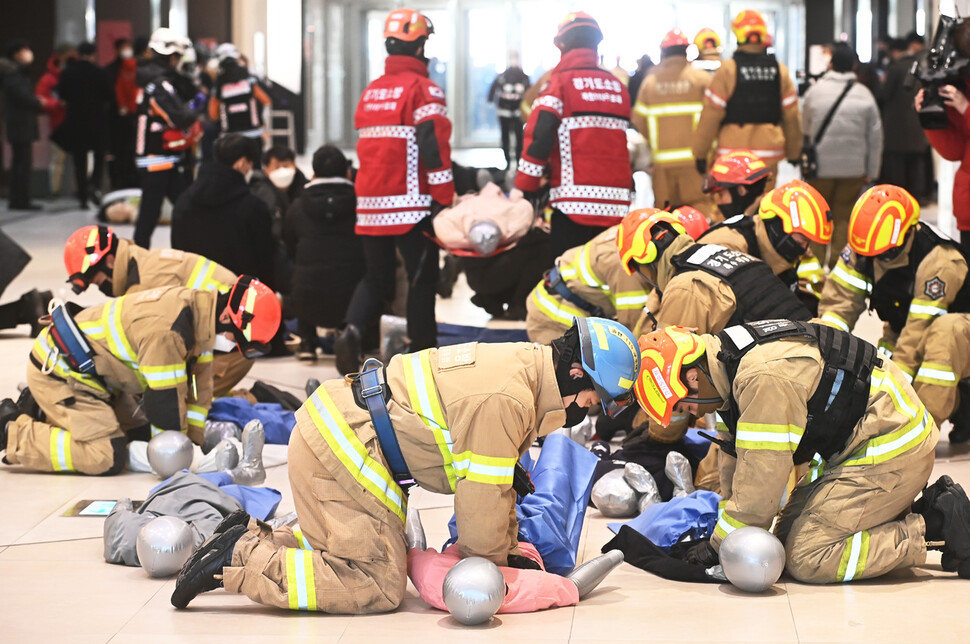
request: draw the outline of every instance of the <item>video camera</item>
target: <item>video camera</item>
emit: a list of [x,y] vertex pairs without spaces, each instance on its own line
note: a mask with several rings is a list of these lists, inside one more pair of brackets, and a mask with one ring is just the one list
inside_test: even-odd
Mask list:
[[963,92],[962,73],[970,61],[970,21],[959,18],[941,15],[931,48],[921,53],[911,68],[911,74],[922,82],[924,89],[924,97],[922,107],[919,112],[920,125],[925,129],[945,129],[948,124],[945,104],[938,91],[945,85],[954,85]]

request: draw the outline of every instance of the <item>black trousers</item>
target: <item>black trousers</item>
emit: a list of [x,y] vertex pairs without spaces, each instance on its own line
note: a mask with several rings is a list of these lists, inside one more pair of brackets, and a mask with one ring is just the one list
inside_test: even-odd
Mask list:
[[386,303],[393,295],[395,285],[396,259],[395,248],[400,251],[404,261],[409,283],[407,302],[407,331],[411,341],[410,350],[416,351],[437,346],[437,328],[435,318],[436,283],[439,271],[439,258],[438,247],[422,233],[431,229],[431,218],[427,217],[405,234],[396,236],[362,236],[366,268],[364,278],[358,283],[348,307],[347,321],[363,333],[378,320]]
[[93,149],[94,162],[91,176],[88,175],[88,150],[77,150],[72,153],[75,177],[75,183],[78,197],[82,204],[86,204],[88,197],[92,191],[100,191],[102,187],[104,167],[105,153],[103,148]]
[[932,170],[931,159],[928,173],[928,161],[925,152],[900,152],[886,151],[883,156],[882,170],[880,178],[882,182],[899,186],[905,189],[918,199],[925,199],[931,192]]
[[511,159],[512,149],[511,137],[514,133],[515,139],[515,153],[514,158],[517,160],[521,158],[523,143],[523,123],[518,116],[515,117],[499,117],[502,147],[506,162],[509,163]]
[[139,175],[142,191],[142,195],[139,207],[138,218],[135,226],[134,235],[134,242],[145,249],[150,248],[152,234],[159,220],[163,202],[166,196],[173,205],[186,187],[185,179],[182,170],[178,165],[168,170],[151,172],[146,169],[139,169]]
[[136,145],[136,118],[134,114],[120,115],[114,115],[110,122],[111,152],[111,158],[108,164],[108,171],[111,190],[139,187],[138,171],[135,165]]
[[29,187],[32,162],[32,142],[11,142],[12,155],[9,176],[9,207],[13,209],[27,206],[30,202]]
[[583,245],[594,238],[598,234],[603,231],[604,227],[587,226],[576,223],[560,211],[554,209],[550,223],[550,260],[547,267],[552,267],[556,259],[566,251],[572,248]]

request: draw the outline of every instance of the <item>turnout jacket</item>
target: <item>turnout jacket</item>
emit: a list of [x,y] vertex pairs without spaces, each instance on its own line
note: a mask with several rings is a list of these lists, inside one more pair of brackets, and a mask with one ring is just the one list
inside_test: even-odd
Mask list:
[[[565,285],[572,293],[588,303],[601,309],[603,316],[616,320],[628,328],[633,328],[647,302],[648,288],[640,277],[627,275],[619,261],[616,238],[618,226],[611,226],[583,245],[568,250],[555,261]],[[527,315],[526,326],[530,340],[546,344],[559,337],[571,327],[574,316],[585,317],[591,314],[557,294],[553,289],[547,288],[544,280],[539,282],[526,300]]]
[[[747,65],[747,57],[768,56],[761,45],[747,44],[740,47],[734,58],[725,60],[715,73],[705,93],[704,107],[693,140],[693,156],[698,159],[707,159],[716,140],[715,158],[736,150],[750,150],[771,165],[783,159],[797,159],[801,153],[802,135],[797,92],[786,66],[774,60],[775,73],[771,73],[768,65]],[[748,97],[753,104],[761,104],[768,112],[777,109],[778,118],[768,114],[766,121],[752,119],[745,123],[726,120],[733,101],[744,98],[743,93],[735,97],[735,92],[739,85],[739,66],[744,69],[757,68],[755,75],[768,74],[777,76],[777,92],[772,96],[770,90],[751,88],[746,83],[741,85],[742,91],[760,92],[758,95]],[[751,110],[736,110],[743,114]]]
[[199,255],[174,249],[147,250],[126,239],[119,239],[112,276],[113,295],[117,297],[130,293],[166,286],[181,286],[196,290],[217,291],[224,294],[230,290],[237,277],[234,273],[215,262]]
[[496,113],[499,118],[516,118],[520,116],[519,108],[524,95],[531,85],[531,81],[521,68],[516,66],[508,68],[497,76],[490,87],[488,97],[489,102],[496,102]]
[[452,125],[448,118],[444,91],[429,79],[427,64],[412,56],[392,55],[385,60],[385,74],[372,82],[363,92],[355,112],[355,127],[358,131],[357,153],[360,166],[355,181],[357,200],[357,233],[367,235],[397,235],[406,233],[417,223],[431,214],[432,200],[443,206],[450,206],[455,197],[450,144]]
[[[216,293],[171,286],[133,293],[81,311],[73,317],[95,353],[94,360],[97,378],[71,370],[64,357],[58,357],[51,373],[56,378],[84,385],[104,395],[119,393],[142,394],[143,410],[151,424],[153,434],[166,430],[182,431],[198,437],[200,443],[205,420],[212,400],[212,353],[215,336]],[[48,327],[40,333],[32,348],[31,361],[39,368],[47,362],[53,346]]]
[[515,180],[515,187],[527,193],[538,190],[547,165],[550,172],[550,205],[581,225],[606,227],[618,224],[629,210],[632,181],[626,137],[630,114],[629,96],[624,85],[609,72],[598,67],[596,50],[574,49],[562,55],[545,88],[534,102],[525,128],[523,153]]
[[[519,554],[515,508],[516,492],[512,489],[514,465],[537,437],[551,433],[565,422],[565,413],[555,374],[551,347],[528,343],[486,344],[468,343],[394,356],[386,367],[386,382],[391,392],[386,404],[403,456],[415,481],[423,488],[437,493],[454,494],[460,556],[482,556],[499,565],[507,565],[508,554]],[[382,503],[404,522],[407,496],[389,475],[386,465],[373,459],[360,460],[358,453],[347,454],[344,450],[356,440],[365,443],[375,437],[371,416],[354,402],[347,379],[326,381],[296,413],[297,427],[315,453],[335,452],[343,465],[377,497],[360,503]]]
[[711,74],[694,67],[687,61],[686,56],[673,56],[663,60],[649,72],[639,89],[631,118],[632,126],[643,135],[650,145],[654,165],[666,167],[694,167],[691,145],[692,137],[701,115],[705,90],[711,83]]
[[878,347],[892,358],[911,382],[922,360],[920,341],[930,324],[937,318],[949,312],[970,312],[970,296],[967,292],[968,263],[954,243],[939,236],[924,224],[917,224],[918,228],[906,243],[900,256],[887,263],[858,255],[846,246],[822,291],[819,313],[821,321],[850,332],[866,307],[875,308],[884,323],[883,334]]
[[[816,341],[806,337],[785,338],[756,346],[741,358],[734,380],[730,381],[724,364],[717,358],[722,344],[716,335],[703,335],[711,377],[720,397],[736,401],[740,411],[735,440],[738,455],[731,498],[724,505],[710,542],[716,550],[727,534],[740,527],[755,526],[768,529],[779,509],[793,465],[793,455],[805,435],[808,402],[818,386],[822,375],[823,363]],[[885,356],[878,356],[872,373],[865,412],[853,429],[844,448],[825,462],[817,453],[800,485],[811,483],[824,473],[843,468],[859,468],[878,464],[918,447],[936,428],[932,419],[899,368]]]
[[173,168],[185,156],[183,151],[166,150],[163,146],[163,134],[166,130],[173,129],[183,130],[189,128],[198,118],[197,112],[191,109],[179,93],[177,88],[183,81],[176,70],[150,60],[144,65],[138,68],[136,77],[139,88],[137,97],[136,166],[151,171],[161,171]]

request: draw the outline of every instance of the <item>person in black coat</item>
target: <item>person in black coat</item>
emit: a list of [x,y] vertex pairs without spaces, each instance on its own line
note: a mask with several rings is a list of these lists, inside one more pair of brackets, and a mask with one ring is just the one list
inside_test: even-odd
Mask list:
[[171,244],[173,248],[196,253],[215,261],[238,275],[251,274],[278,291],[274,262],[275,243],[272,233],[271,213],[265,203],[251,193],[247,181],[254,167],[256,151],[250,140],[237,134],[229,134],[215,142],[213,153],[214,161],[203,165],[197,178],[179,197],[173,209],[171,229]]
[[32,143],[38,139],[37,115],[44,109],[41,100],[35,95],[33,83],[27,71],[33,60],[33,53],[28,43],[23,40],[14,40],[8,46],[6,52],[8,59],[3,74],[3,93],[6,137],[11,146],[12,156],[9,177],[9,208],[13,210],[40,210],[41,206],[30,202],[29,194],[30,174],[32,163]]
[[346,311],[357,284],[364,275],[365,268],[363,248],[360,238],[355,234],[356,200],[350,164],[339,148],[327,144],[316,151],[312,159],[313,178],[289,208],[283,220],[283,237],[288,253],[294,264],[290,295],[292,311],[298,319],[298,332],[302,342],[296,356],[301,359],[316,359],[316,327],[337,328],[344,326]]
[[[108,128],[108,113],[113,101],[113,91],[106,72],[95,63],[95,45],[85,41],[78,46],[78,59],[69,63],[62,73],[55,90],[58,95],[66,104],[66,118],[52,135],[52,139],[63,149],[70,152],[73,157],[77,195],[82,209],[86,208],[89,200],[100,205],[100,190],[102,183]],[[94,162],[92,174],[88,175],[88,152],[93,152]]]

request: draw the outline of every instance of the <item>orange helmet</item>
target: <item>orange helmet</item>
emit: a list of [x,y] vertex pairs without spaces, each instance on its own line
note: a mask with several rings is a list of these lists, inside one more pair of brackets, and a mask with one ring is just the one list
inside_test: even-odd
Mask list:
[[678,217],[687,234],[696,240],[711,227],[706,217],[698,210],[688,205],[682,205],[671,212]]
[[908,230],[918,222],[920,209],[916,199],[902,187],[886,184],[875,186],[866,191],[857,201],[851,213],[849,225],[849,245],[857,254],[865,256],[876,256],[898,247],[903,247]]
[[641,336],[638,341],[641,354],[641,368],[634,386],[634,393],[641,407],[655,421],[664,426],[669,425],[674,408],[680,401],[688,395],[688,388],[682,378],[683,367],[692,365],[705,354],[706,347],[701,337],[684,327],[672,326]]
[[64,263],[74,292],[80,294],[88,287],[94,270],[106,270],[102,262],[105,257],[117,249],[117,239],[112,228],[107,226],[88,225],[79,229],[70,236],[65,244],[64,251]]
[[674,28],[666,33],[661,44],[661,49],[665,49],[671,47],[681,46],[685,47],[690,44],[686,35],[680,28]]
[[677,234],[686,234],[686,230],[678,215],[654,208],[644,208],[630,211],[618,226],[617,235],[617,244],[622,267],[628,275],[633,275],[637,270],[631,265],[634,261],[640,264],[649,264],[655,261],[660,254],[660,250],[654,240],[663,240],[670,232],[664,228],[654,230],[655,225],[662,222],[670,225]]
[[701,52],[721,49],[721,40],[717,32],[710,28],[702,28],[695,36],[693,42]]
[[422,13],[412,9],[403,8],[392,11],[387,17],[385,23],[384,38],[394,38],[402,41],[413,42],[422,37],[426,38],[434,33],[434,27],[430,19]]
[[281,320],[281,309],[279,301],[274,291],[256,278],[248,275],[242,275],[235,280],[229,295],[228,313],[233,327],[232,332],[242,354],[248,358],[258,357],[268,352],[270,342],[278,330]]
[[571,35],[586,32],[583,44],[595,47],[603,38],[602,30],[595,19],[587,13],[577,10],[566,15],[560,23],[554,41],[556,47],[564,51],[580,45],[572,42]]
[[705,176],[703,187],[705,193],[715,192],[719,190],[732,188],[739,185],[750,185],[770,175],[770,169],[760,157],[748,150],[735,150],[716,159],[710,170],[709,174]]
[[764,44],[768,38],[767,27],[764,18],[759,12],[751,10],[744,10],[739,13],[733,21],[731,26],[739,46],[751,42]]
[[780,219],[785,234],[801,233],[811,241],[822,244],[828,244],[831,240],[833,229],[832,215],[826,200],[815,188],[800,180],[794,180],[768,192],[761,200],[758,213],[763,220]]

